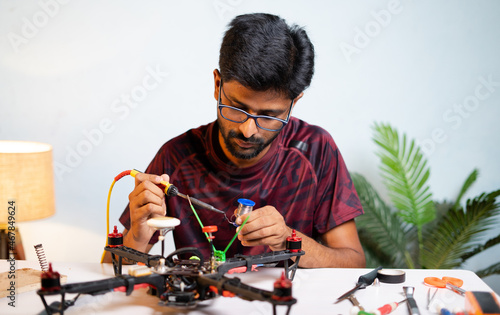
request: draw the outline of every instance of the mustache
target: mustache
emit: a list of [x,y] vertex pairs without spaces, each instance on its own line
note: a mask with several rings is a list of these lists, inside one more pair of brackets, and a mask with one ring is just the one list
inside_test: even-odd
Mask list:
[[228,136],[231,138],[235,138],[249,143],[256,144],[264,144],[264,140],[262,139],[257,138],[253,136],[252,136],[248,138],[244,136],[244,135],[233,130],[230,130]]

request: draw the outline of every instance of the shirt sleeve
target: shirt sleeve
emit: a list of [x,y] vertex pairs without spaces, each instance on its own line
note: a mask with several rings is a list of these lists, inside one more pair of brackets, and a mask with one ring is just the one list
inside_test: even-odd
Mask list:
[[339,150],[329,134],[323,138],[325,142],[317,156],[321,157],[316,163],[317,176],[318,182],[318,204],[314,216],[315,228],[319,234],[323,234],[335,227],[356,217],[363,214],[362,206],[345,163]]

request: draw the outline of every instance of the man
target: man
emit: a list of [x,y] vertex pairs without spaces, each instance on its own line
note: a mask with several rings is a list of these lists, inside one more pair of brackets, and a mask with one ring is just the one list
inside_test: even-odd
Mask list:
[[[365,257],[357,235],[354,218],[363,213],[359,200],[342,158],[331,136],[323,129],[310,125],[290,115],[311,81],[314,70],[314,49],[305,31],[297,26],[290,27],[279,17],[267,14],[249,14],[236,17],[230,24],[220,48],[219,70],[214,70],[214,97],[217,101],[217,121],[188,131],[164,144],[144,173],[136,176],[134,189],[129,196],[129,206],[120,219],[124,226],[124,245],[147,252],[157,240],[157,233],[145,223],[149,218],[167,215],[181,219],[181,224],[173,231],[176,247],[196,246],[207,256],[210,252],[209,244],[186,200],[178,197],[166,197],[157,185],[162,180],[171,182],[183,193],[203,201],[225,212],[226,216],[203,209],[196,210],[204,226],[217,225],[214,242],[215,249],[224,250],[236,232],[239,240],[234,242],[226,254],[229,258],[238,253],[249,255],[285,249],[285,241],[294,228],[302,239],[302,248],[306,253],[300,260],[301,267],[365,267]],[[253,211],[236,219],[233,215],[239,198],[252,199],[256,204]],[[242,229],[237,227],[250,215]]]

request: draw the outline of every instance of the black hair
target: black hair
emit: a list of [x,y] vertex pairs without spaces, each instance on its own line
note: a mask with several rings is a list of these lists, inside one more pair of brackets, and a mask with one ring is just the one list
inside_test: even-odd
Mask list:
[[292,99],[296,97],[309,86],[314,72],[314,47],[304,29],[296,25],[288,26],[285,20],[275,15],[261,13],[238,15],[230,22],[229,27],[224,36],[220,50],[219,65],[222,79],[226,82],[235,80],[244,86],[256,91],[274,90]]

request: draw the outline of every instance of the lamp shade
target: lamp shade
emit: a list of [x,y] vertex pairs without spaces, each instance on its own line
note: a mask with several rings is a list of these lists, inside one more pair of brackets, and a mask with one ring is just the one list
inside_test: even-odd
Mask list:
[[[34,220],[49,217],[55,213],[55,204],[54,181],[52,159],[52,146],[43,143],[24,141],[8,141],[0,140],[0,224],[5,224],[13,221],[17,222]],[[8,206],[11,201],[15,207],[15,214],[9,220]]]

